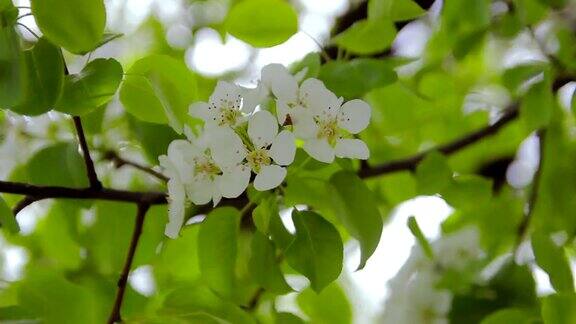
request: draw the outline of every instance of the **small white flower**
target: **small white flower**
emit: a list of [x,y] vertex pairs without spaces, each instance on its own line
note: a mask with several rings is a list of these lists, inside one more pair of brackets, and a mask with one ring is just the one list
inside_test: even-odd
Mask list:
[[325,87],[322,81],[312,78],[305,80],[300,86],[298,85],[299,79],[302,75],[292,76],[285,67],[279,64],[271,64],[264,67],[262,71],[262,83],[273,93],[276,98],[276,109],[278,121],[282,126],[286,122],[288,115],[294,128],[294,133],[299,137],[309,137],[312,133],[314,129],[314,122],[312,116],[312,109],[321,107],[326,105],[330,99],[331,92]]
[[356,99],[347,102],[342,105],[342,98],[337,98],[333,93],[328,104],[314,110],[314,116],[315,128],[312,136],[305,139],[304,150],[311,156],[320,162],[331,163],[334,159],[334,157],[364,159],[369,159],[369,150],[366,144],[362,140],[353,138],[346,138],[346,135],[359,133],[367,127],[369,123],[371,114],[371,108],[366,102]]
[[[226,126],[234,128],[246,121],[246,114],[251,114],[257,104],[256,100],[259,96],[260,88],[253,89],[256,93],[240,87],[234,84],[223,81],[219,81],[217,84],[213,93],[210,97],[208,103],[204,102],[200,102],[192,104],[189,111],[190,115],[204,120],[206,127],[209,128],[216,126]],[[243,95],[250,98],[243,105]]]
[[176,237],[184,220],[186,197],[196,205],[201,205],[212,201],[215,206],[223,197],[234,198],[240,195],[246,188],[250,179],[250,171],[247,167],[232,164],[221,166],[217,164],[211,154],[212,150],[208,148],[206,139],[202,138],[190,141],[182,140],[175,140],[169,145],[168,154],[159,157],[160,164],[169,178],[168,186],[169,196],[169,220],[165,232],[168,237]]

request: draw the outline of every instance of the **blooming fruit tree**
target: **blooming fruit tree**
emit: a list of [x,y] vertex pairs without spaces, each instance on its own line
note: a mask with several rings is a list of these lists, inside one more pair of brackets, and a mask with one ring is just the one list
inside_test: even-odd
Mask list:
[[131,1],[115,0],[0,0],[0,323],[383,323],[414,324],[437,323],[576,323],[574,268],[576,225],[576,142],[575,138],[576,2],[568,0],[459,1],[405,0],[324,1],[246,0]]

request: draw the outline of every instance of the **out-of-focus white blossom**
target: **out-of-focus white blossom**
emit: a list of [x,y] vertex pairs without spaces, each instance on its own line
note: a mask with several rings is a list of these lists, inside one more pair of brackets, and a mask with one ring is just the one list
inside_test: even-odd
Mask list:
[[484,255],[479,243],[478,232],[476,228],[466,228],[444,236],[431,244],[434,254],[434,259],[428,258],[416,244],[413,249],[411,255],[395,277],[389,281],[389,289],[390,293],[386,301],[385,310],[382,320],[383,323],[412,324],[447,324],[452,301],[452,294],[449,290],[437,287],[444,272],[450,270],[461,270],[468,265],[481,259]]

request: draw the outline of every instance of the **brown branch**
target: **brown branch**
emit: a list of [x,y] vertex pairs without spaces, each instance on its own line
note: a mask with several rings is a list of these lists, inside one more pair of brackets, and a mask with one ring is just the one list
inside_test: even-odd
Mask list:
[[18,205],[28,205],[33,201],[36,201],[51,198],[86,199],[93,199],[115,201],[138,203],[146,201],[153,205],[156,204],[167,204],[166,193],[152,191],[144,192],[120,190],[104,188],[99,190],[91,188],[74,188],[54,186],[40,186],[24,183],[0,181],[0,192],[23,195],[31,198],[25,198],[26,204],[20,202]]
[[120,168],[125,165],[133,167],[139,170],[149,174],[155,177],[163,182],[167,182],[169,179],[165,175],[139,163],[120,157],[115,151],[109,150],[104,153],[104,159],[112,162],[116,168]]
[[137,207],[137,213],[133,232],[125,262],[117,285],[118,287],[114,305],[107,323],[111,324],[121,322],[121,308],[125,291],[126,289],[128,277],[142,230],[144,223],[146,213],[150,206],[149,202],[140,202]]
[[407,158],[392,161],[377,166],[359,169],[358,176],[362,178],[367,178],[404,170],[414,170],[420,161],[424,159],[427,154],[433,151],[437,151],[446,155],[450,155],[459,151],[483,139],[496,134],[499,130],[518,117],[518,104],[512,104],[506,111],[499,120],[494,123],[462,137],[454,141],[434,148]]
[[518,226],[514,251],[514,255],[516,255],[520,246],[528,231],[531,222],[538,196],[538,192],[541,180],[544,161],[545,151],[546,129],[540,129],[537,133],[539,141],[539,162],[538,167],[534,175],[529,198],[528,199],[523,218]]
[[73,119],[80,146],[82,151],[86,167],[86,170],[90,185],[91,189],[101,189],[102,185],[97,176],[95,169],[94,164],[91,158],[90,153],[85,136],[80,116],[73,116]]
[[39,200],[32,196],[25,196],[24,198],[17,203],[14,207],[12,211],[15,217],[21,210],[22,210],[33,203]]

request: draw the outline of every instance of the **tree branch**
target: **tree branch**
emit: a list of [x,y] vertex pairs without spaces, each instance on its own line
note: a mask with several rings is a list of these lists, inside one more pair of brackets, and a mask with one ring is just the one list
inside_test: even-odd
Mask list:
[[404,170],[414,170],[420,161],[424,159],[427,154],[433,151],[437,151],[447,155],[453,154],[483,139],[496,134],[499,130],[518,117],[518,104],[516,103],[509,107],[499,120],[494,123],[462,137],[454,141],[431,149],[407,158],[392,161],[377,166],[361,168],[358,173],[359,177],[363,178],[367,178]]
[[115,151],[109,150],[104,153],[104,159],[113,162],[114,166],[117,168],[127,165],[149,174],[155,177],[163,182],[166,182],[170,179],[161,173],[156,171],[151,168],[134,161],[128,160],[119,156]]
[[540,129],[537,133],[539,141],[539,162],[538,167],[534,176],[529,197],[525,209],[523,218],[518,226],[516,240],[514,250],[514,255],[516,255],[520,246],[526,235],[528,231],[532,218],[535,207],[538,197],[538,192],[542,175],[543,165],[544,161],[545,151],[546,129]]
[[91,158],[80,117],[78,116],[73,116],[74,123],[80,146],[82,151],[86,167],[86,170],[90,185],[91,189],[101,189],[102,185],[98,179],[95,169],[94,164]]
[[121,322],[121,308],[125,291],[126,289],[128,277],[139,240],[141,235],[146,213],[150,206],[149,202],[140,202],[137,206],[137,212],[134,229],[125,261],[117,286],[118,286],[116,297],[108,322],[110,324]]
[[51,198],[86,199],[93,199],[114,201],[138,203],[145,201],[152,205],[159,204],[166,204],[166,193],[151,191],[147,192],[129,191],[104,188],[99,190],[91,188],[74,188],[54,186],[40,186],[29,184],[13,182],[0,181],[0,192],[7,193],[25,195],[31,198],[25,198],[25,204],[21,201],[17,206],[24,207],[35,201]]

